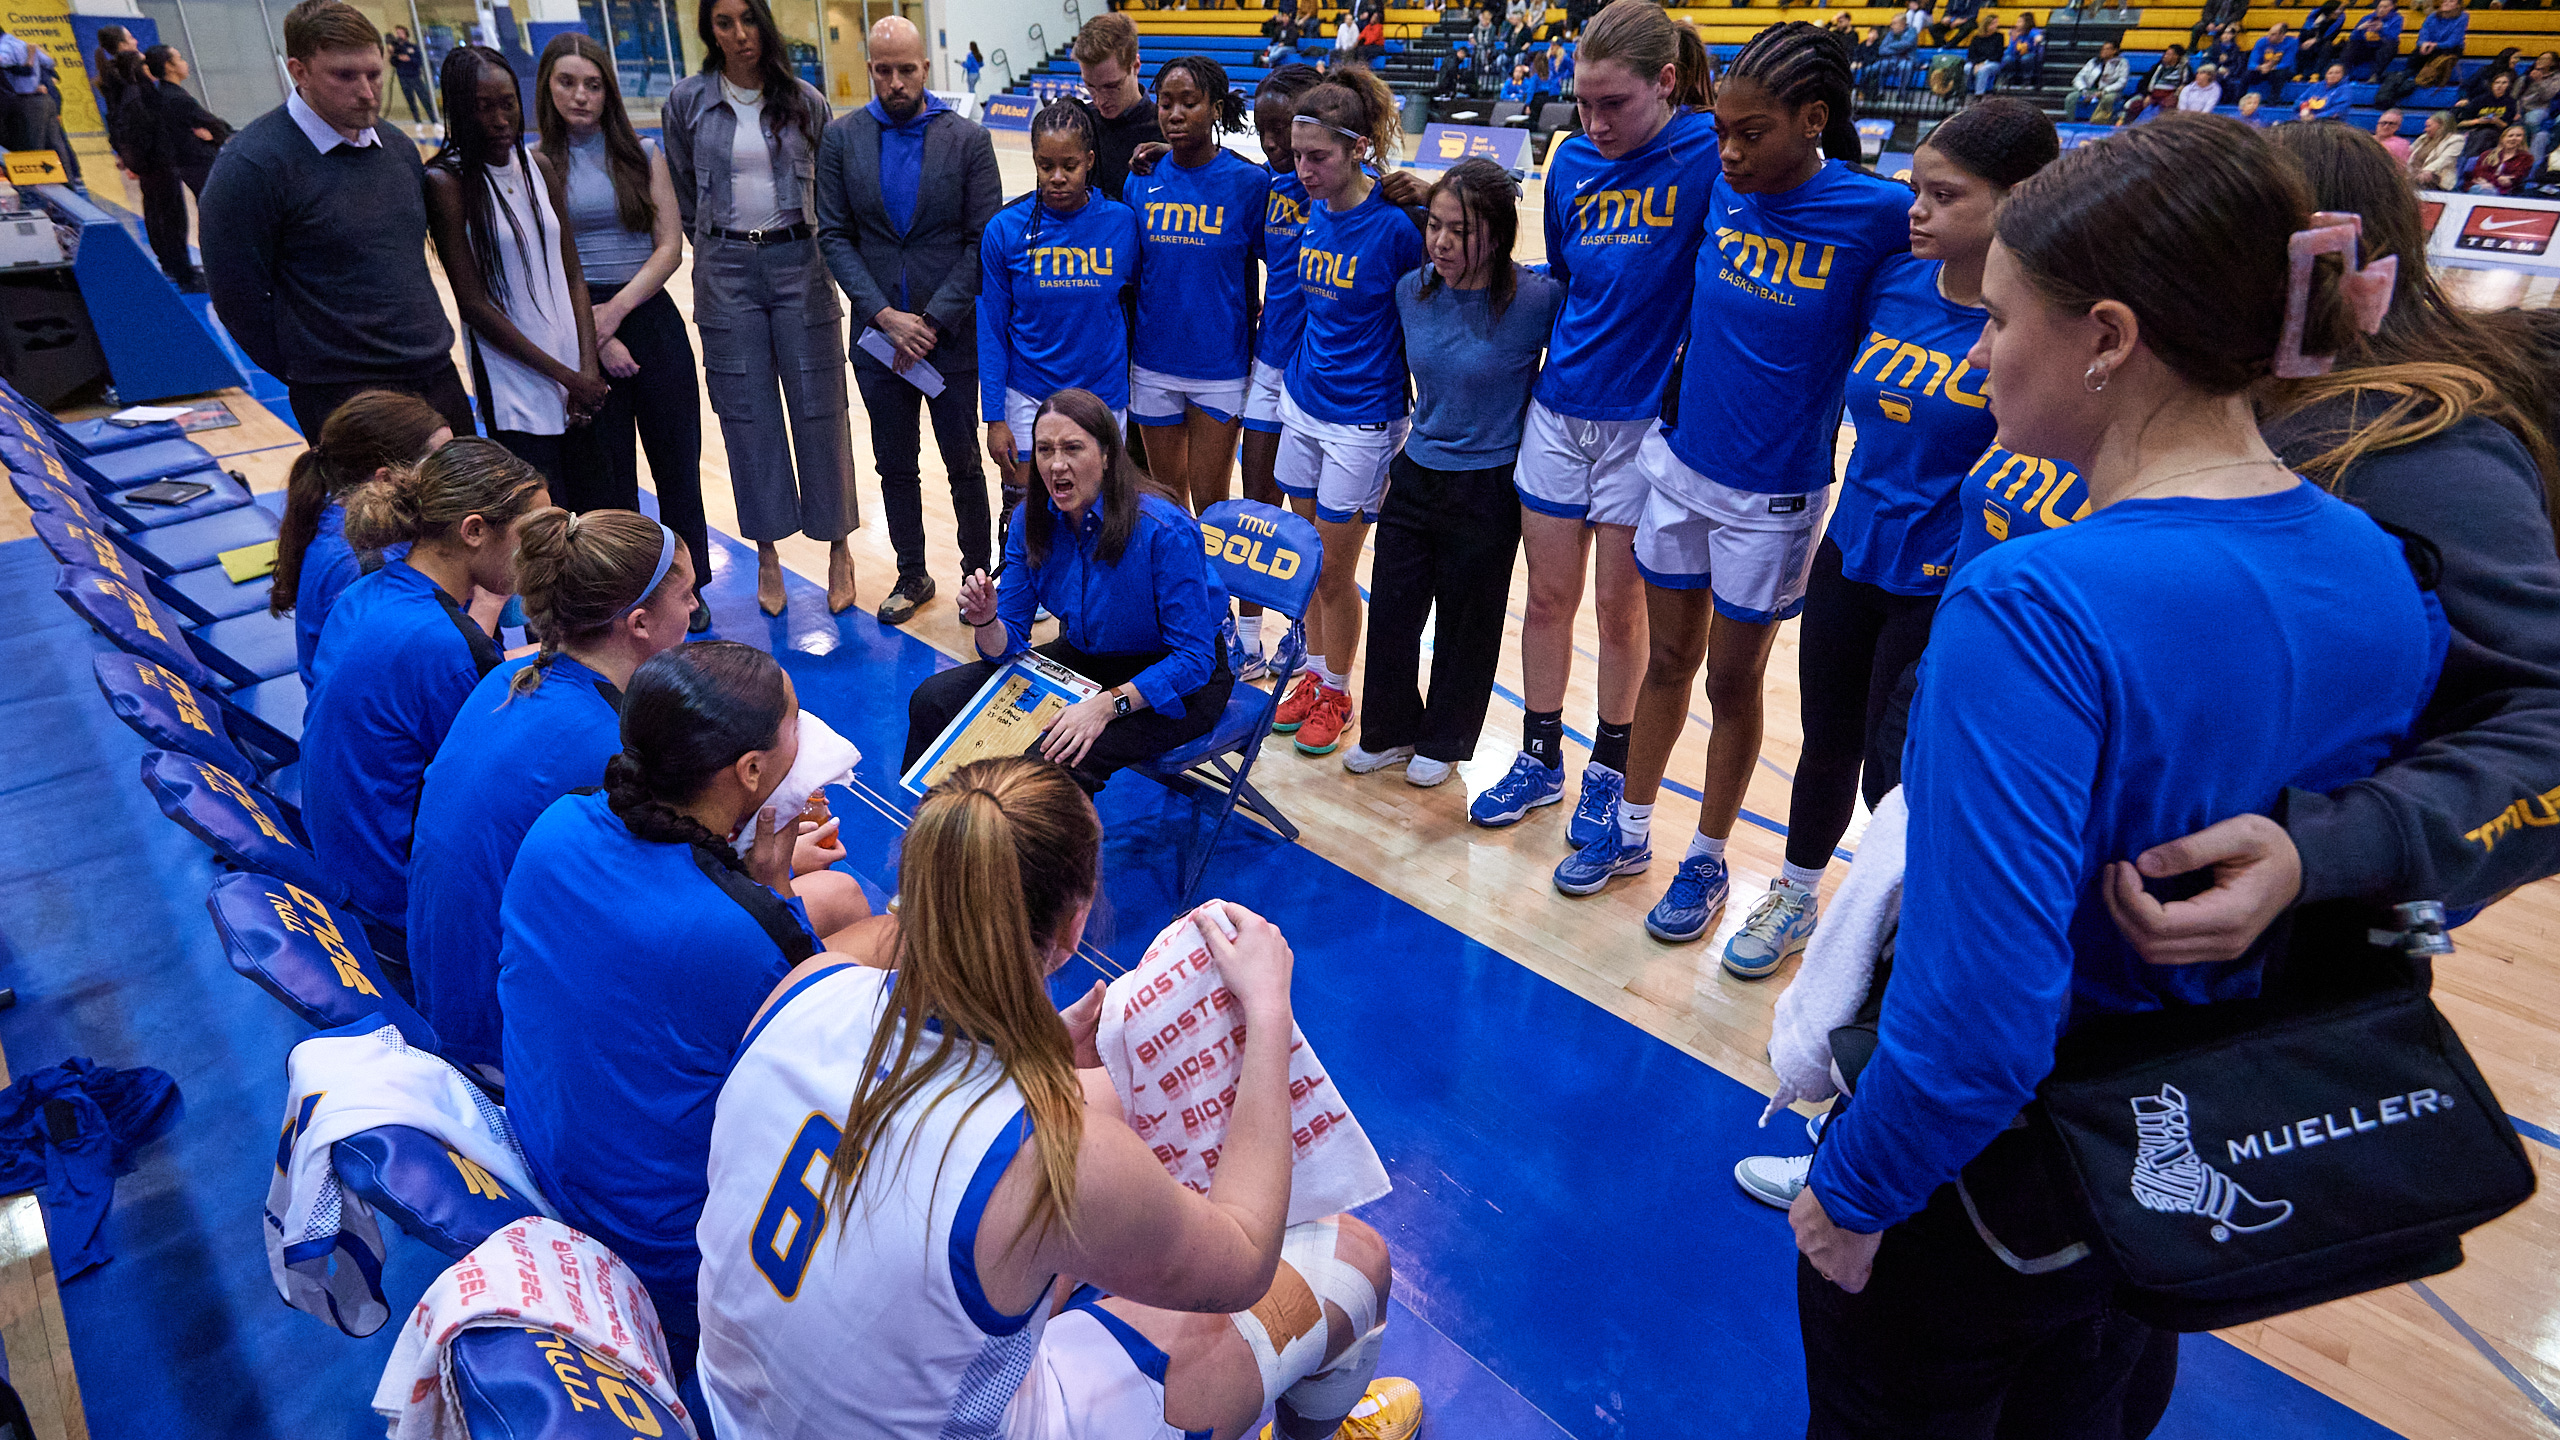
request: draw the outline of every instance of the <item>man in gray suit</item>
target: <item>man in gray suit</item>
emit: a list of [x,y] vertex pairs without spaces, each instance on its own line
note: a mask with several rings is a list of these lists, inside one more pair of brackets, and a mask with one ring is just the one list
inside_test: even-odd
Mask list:
[[[921,495],[919,401],[927,406],[951,485],[962,576],[990,567],[988,498],[978,445],[974,310],[980,282],[979,244],[983,228],[1003,202],[990,135],[926,91],[925,44],[915,24],[895,15],[873,25],[868,38],[874,100],[827,125],[817,165],[817,209],[821,250],[857,321],[850,360],[867,411],[898,570],[897,583],[876,614],[884,624],[902,624],[937,593],[926,564]],[[930,401],[900,373],[923,360],[945,379],[945,389]],[[895,349],[893,364],[884,364],[859,345],[861,330],[876,329]]]

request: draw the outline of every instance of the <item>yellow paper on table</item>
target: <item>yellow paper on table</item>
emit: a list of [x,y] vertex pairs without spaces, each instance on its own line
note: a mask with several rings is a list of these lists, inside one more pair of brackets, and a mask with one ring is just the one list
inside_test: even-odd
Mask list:
[[243,583],[272,573],[276,564],[277,542],[272,540],[219,553],[217,557],[229,579],[235,584]]

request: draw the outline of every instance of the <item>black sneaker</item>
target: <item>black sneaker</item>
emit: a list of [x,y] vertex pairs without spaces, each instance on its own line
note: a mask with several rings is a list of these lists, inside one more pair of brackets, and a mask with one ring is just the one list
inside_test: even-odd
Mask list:
[[933,599],[937,592],[935,582],[926,574],[902,576],[876,611],[877,619],[884,624],[894,626],[902,625],[912,618],[921,605]]

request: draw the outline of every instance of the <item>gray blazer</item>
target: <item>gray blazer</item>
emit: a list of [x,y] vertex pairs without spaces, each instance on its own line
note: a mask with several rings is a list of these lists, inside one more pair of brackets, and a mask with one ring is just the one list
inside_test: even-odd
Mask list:
[[[880,184],[880,124],[866,105],[849,111],[825,127],[815,178],[820,247],[831,273],[850,301],[853,341],[883,308],[908,308],[924,315],[941,334],[929,361],[946,376],[976,371],[975,306],[980,284],[981,231],[1002,205],[1001,183],[990,136],[983,127],[953,111],[936,112],[926,130],[916,206],[907,232],[892,229]],[[848,347],[855,368],[878,371],[887,369],[856,345]]]

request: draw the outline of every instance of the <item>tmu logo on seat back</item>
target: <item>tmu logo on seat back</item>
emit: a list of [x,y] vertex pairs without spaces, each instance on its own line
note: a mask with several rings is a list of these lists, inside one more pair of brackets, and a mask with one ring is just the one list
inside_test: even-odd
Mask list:
[[2545,254],[2560,222],[2560,212],[2478,204],[2469,213],[2454,247],[2460,249],[2537,256]]
[[1229,532],[1208,524],[1200,525],[1206,556],[1233,564],[1239,564],[1279,581],[1288,581],[1301,567],[1303,557],[1277,540],[1277,525],[1259,517],[1247,515],[1238,517],[1236,531]]

